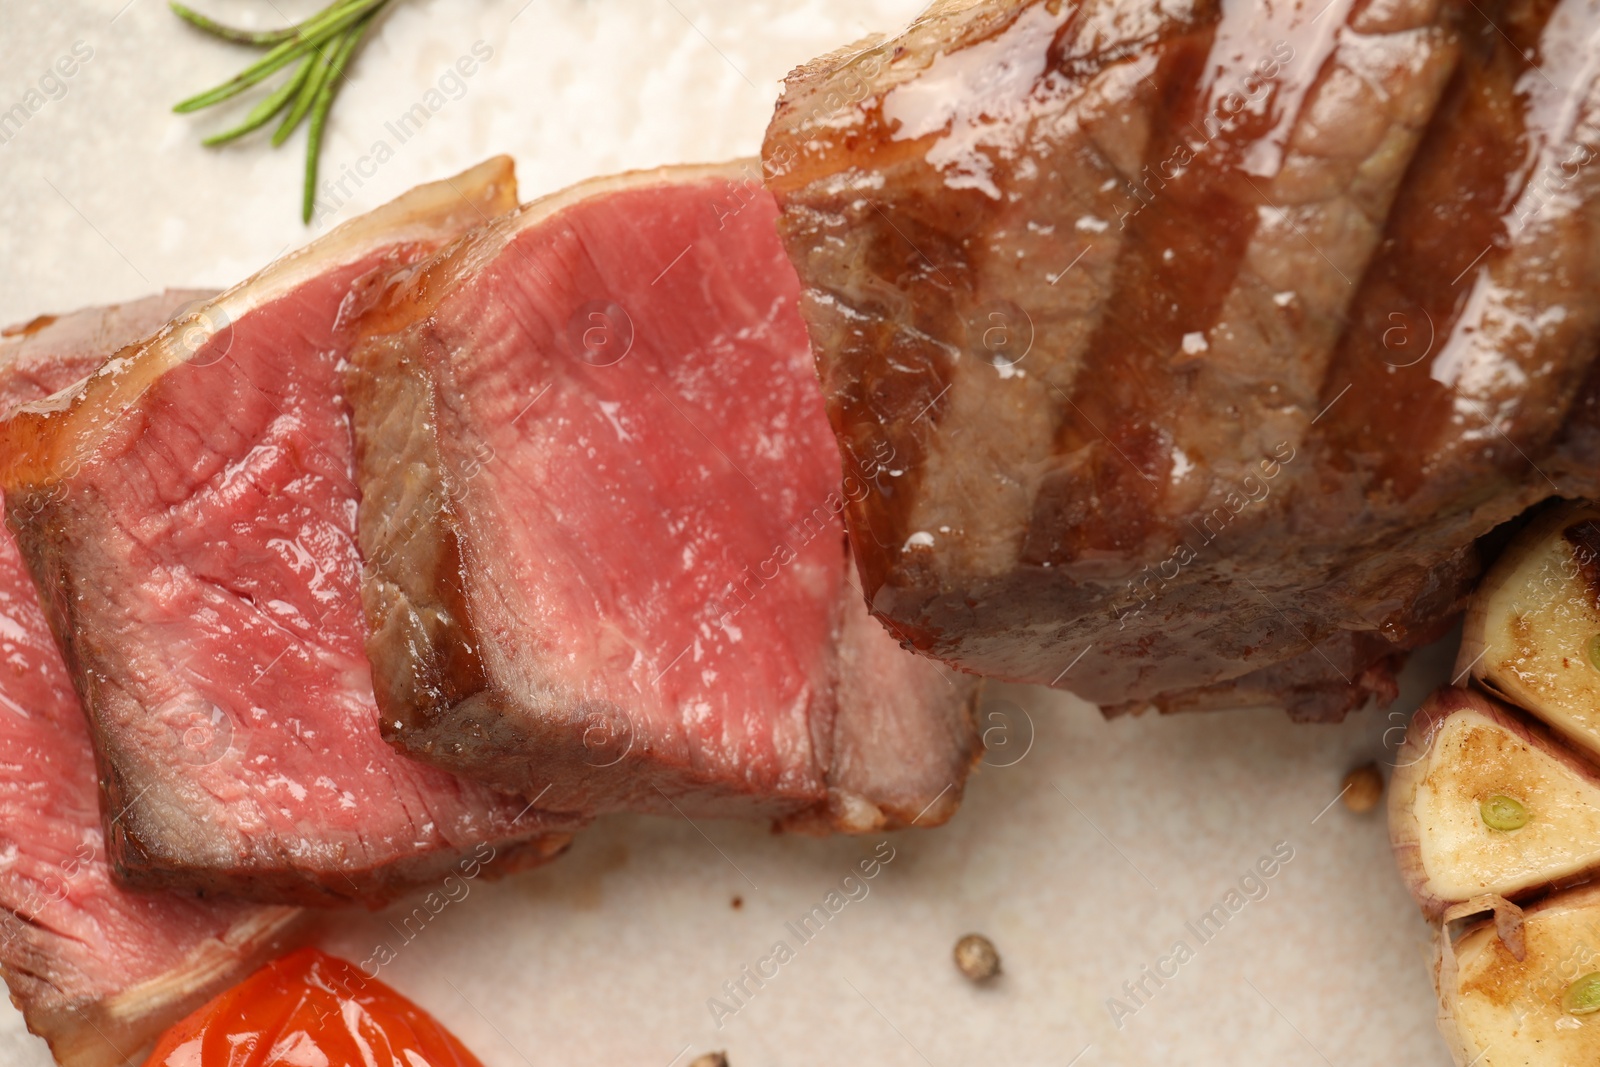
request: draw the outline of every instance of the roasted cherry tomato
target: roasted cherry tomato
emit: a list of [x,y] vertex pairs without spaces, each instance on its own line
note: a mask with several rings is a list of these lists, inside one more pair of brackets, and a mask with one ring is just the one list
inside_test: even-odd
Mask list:
[[315,949],[302,949],[275,961],[174,1025],[162,1037],[144,1067],[447,1067],[483,1067],[459,1041],[419,1007],[383,983],[367,977],[354,965]]

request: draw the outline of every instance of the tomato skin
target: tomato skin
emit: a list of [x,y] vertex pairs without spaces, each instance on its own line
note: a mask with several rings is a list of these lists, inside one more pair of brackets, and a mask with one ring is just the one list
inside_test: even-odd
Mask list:
[[384,983],[368,977],[349,962],[308,947],[274,961],[171,1027],[159,1040],[144,1067],[483,1067],[479,1060],[428,1014]]

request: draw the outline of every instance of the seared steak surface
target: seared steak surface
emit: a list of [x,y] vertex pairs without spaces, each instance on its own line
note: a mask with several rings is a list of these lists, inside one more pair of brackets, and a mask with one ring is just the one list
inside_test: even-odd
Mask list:
[[683,169],[598,180],[526,207],[478,231],[399,282],[360,326],[369,339],[355,352],[352,382],[372,663],[385,734],[409,754],[523,794],[554,811],[635,810],[775,818],[800,827],[856,830],[941,821],[954,811],[976,745],[968,705],[972,684],[904,651],[870,618],[848,578],[841,510],[861,478],[844,469],[824,416],[798,314],[796,281],[773,232],[775,208],[750,165]]
[[[0,529],[0,855],[0,973],[31,1031],[45,1038],[58,1062],[68,1067],[109,1067],[122,1064],[165,1028],[280,947],[297,925],[297,909],[126,890],[115,882],[102,835],[94,757],[86,719],[12,534]],[[85,377],[113,351],[148,334],[188,303],[210,294],[170,292],[145,300],[33,322],[0,335],[0,399],[4,408],[44,397]]]
[[340,229],[123,351],[72,392],[18,411],[3,428],[8,518],[35,577],[92,725],[100,765],[110,858],[123,879],[144,886],[178,886],[278,902],[378,901],[408,886],[441,877],[484,842],[498,850],[498,871],[543,859],[564,845],[575,818],[553,823],[521,801],[406,759],[383,742],[364,652],[351,435],[341,388],[350,307],[386,275],[516,202],[509,162],[500,159],[449,182],[424,187]]
[[1595,492],[1591,369],[1600,313],[1600,247],[1595,228],[1600,91],[1594,59],[1600,11],[1593,3],[1458,4],[1433,0],[1291,4],[950,1],[938,4],[897,39],[864,41],[791,74],[763,149],[835,430],[848,455],[893,454],[846,516],[871,608],[920,650],[980,674],[1065,687],[1109,707],[1284,703],[1300,717],[1336,717],[1372,693],[1391,696],[1398,655],[1443,631],[1478,567],[1474,540],[1542,498]]

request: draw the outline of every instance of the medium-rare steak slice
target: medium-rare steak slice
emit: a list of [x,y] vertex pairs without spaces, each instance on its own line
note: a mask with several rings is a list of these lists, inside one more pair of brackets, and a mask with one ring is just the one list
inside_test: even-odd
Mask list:
[[[30,1030],[45,1038],[63,1067],[107,1067],[124,1064],[165,1028],[280,948],[296,932],[301,912],[292,908],[124,890],[113,880],[101,830],[94,758],[85,717],[11,533],[0,529],[0,853],[0,971]],[[0,403],[7,407],[46,396],[84,377],[112,352],[152,331],[200,293],[167,293],[141,301],[29,323],[0,337]]]
[[90,720],[99,758],[110,856],[120,876],[140,886],[182,886],[288,904],[376,900],[496,851],[496,871],[543,859],[564,844],[572,818],[556,824],[524,803],[406,759],[382,741],[363,647],[351,440],[340,369],[356,304],[388,274],[516,203],[510,162],[501,158],[447,182],[421,187],[284,259],[119,354],[74,391],[19,410],[0,430],[8,518],[38,584]]
[[795,307],[799,289],[773,232],[775,206],[748,165],[676,169],[597,180],[528,206],[476,232],[395,287],[361,325],[370,338],[353,353],[353,387],[371,657],[386,736],[412,754],[566,811],[636,810],[771,817],[795,825],[861,830],[942,821],[954,811],[975,749],[968,682],[905,652],[868,616],[848,577],[841,519],[844,497],[866,491],[859,471],[841,472]]
[[1595,5],[1575,2],[1502,6],[1418,0],[1267,5],[951,0],[890,41],[867,41],[793,73],[763,150],[835,429],[848,452],[888,441],[897,460],[846,513],[869,602],[920,649],[980,674],[1063,686],[1108,706],[1200,707],[1273,700],[1306,717],[1337,716],[1372,693],[1392,695],[1396,655],[1442,632],[1477,566],[1474,540],[1545,494],[1588,492],[1596,470],[1562,445],[1563,421],[1595,351],[1600,245],[1595,239]]

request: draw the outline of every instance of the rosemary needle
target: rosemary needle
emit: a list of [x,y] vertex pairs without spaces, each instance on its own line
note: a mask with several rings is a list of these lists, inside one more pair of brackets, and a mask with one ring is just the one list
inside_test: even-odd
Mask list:
[[252,109],[241,124],[229,130],[203,139],[202,144],[209,147],[225,143],[256,129],[268,122],[299,90],[312,69],[313,61],[308,58],[301,65],[292,77]]
[[372,19],[371,14],[355,24],[340,41],[328,66],[328,71],[319,88],[311,112],[308,140],[308,148],[302,200],[302,222],[309,224],[313,214],[320,150],[325,125],[333,100],[339,89],[343,70]]
[[281,146],[310,110],[331,70],[331,61],[338,50],[342,38],[318,50],[314,57],[307,58],[306,67],[308,76],[299,87],[292,106],[272,137],[273,148]]
[[251,31],[225,26],[196,11],[175,1],[168,4],[174,13],[195,27],[222,39],[237,43],[261,46],[269,46],[289,39],[305,27],[305,23],[274,31]]

